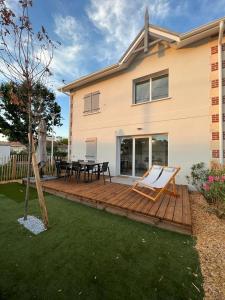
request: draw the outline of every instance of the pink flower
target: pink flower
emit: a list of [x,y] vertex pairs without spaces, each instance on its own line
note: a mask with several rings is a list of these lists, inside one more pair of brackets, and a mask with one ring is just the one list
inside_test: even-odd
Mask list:
[[221,180],[219,181],[224,182],[225,180],[225,176],[221,176]]
[[213,176],[209,176],[208,178],[208,182],[212,183],[213,181],[214,183],[214,177]]
[[210,186],[206,183],[203,185],[203,189],[206,191],[209,191],[210,190]]

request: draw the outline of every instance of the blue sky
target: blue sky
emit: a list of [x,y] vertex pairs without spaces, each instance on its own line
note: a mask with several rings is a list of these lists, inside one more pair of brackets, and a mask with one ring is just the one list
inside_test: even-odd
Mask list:
[[[51,68],[54,74],[51,80],[51,85],[54,90],[62,84],[62,79],[67,83],[74,80],[79,77],[116,62],[121,56],[143,26],[145,6],[148,6],[150,14],[150,22],[156,25],[168,28],[176,32],[187,32],[194,28],[218,18],[225,16],[225,0],[33,0],[33,7],[31,11],[32,22],[36,27],[43,24],[47,30],[51,38],[59,41],[63,44],[56,50]],[[68,126],[69,108],[68,96],[62,94],[57,92],[57,101],[61,105],[64,125],[56,130],[56,134],[62,136],[68,136]],[[16,0],[7,0],[10,6],[15,7]]]

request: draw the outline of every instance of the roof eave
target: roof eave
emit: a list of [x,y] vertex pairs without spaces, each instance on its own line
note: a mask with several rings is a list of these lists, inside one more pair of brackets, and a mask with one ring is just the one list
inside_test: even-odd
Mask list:
[[58,91],[65,93],[84,85],[99,79],[103,77],[103,76],[107,76],[119,71],[120,70],[122,70],[125,66],[118,64],[116,64],[98,71],[82,77],[79,79],[75,81],[63,86],[58,89]]
[[[184,47],[197,41],[211,36],[217,34],[219,31],[219,23],[223,20],[225,20],[225,18],[222,18],[202,26],[184,34],[179,34],[165,29],[151,24],[149,27],[149,31],[155,32],[160,31],[165,33],[173,43],[176,43],[176,48],[178,49]],[[126,59],[130,54],[135,46],[137,45],[141,38],[143,34],[143,28],[121,58],[118,63],[105,68],[98,71],[82,77],[70,83],[59,88],[58,91],[65,93],[69,93],[73,90],[87,84],[102,78],[113,74],[121,70],[126,69],[128,65]]]

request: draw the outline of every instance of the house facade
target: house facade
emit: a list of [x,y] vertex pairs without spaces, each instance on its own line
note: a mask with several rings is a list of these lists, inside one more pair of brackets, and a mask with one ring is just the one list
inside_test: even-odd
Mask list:
[[184,34],[179,34],[148,24],[148,13],[146,13],[144,27],[117,64],[83,77],[59,89],[70,96],[70,113],[69,152],[70,160],[85,159],[101,161],[109,161],[112,175],[139,177],[153,164],[157,164],[182,167],[177,177],[177,183],[185,184],[192,165],[199,162],[204,162],[207,166],[213,160],[223,163],[225,155],[225,146],[225,53],[224,20],[220,19]]

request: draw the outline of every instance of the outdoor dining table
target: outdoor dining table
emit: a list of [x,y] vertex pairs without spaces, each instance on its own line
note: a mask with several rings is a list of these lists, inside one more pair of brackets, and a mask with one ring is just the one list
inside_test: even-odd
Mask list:
[[[83,166],[84,172],[84,180],[87,184],[89,181],[89,176],[90,178],[89,170],[90,172],[90,167],[93,167],[93,169],[96,165],[97,169],[97,178],[99,181],[100,177],[100,167],[101,163],[100,162],[96,162],[80,161],[79,163],[82,168]],[[88,178],[86,181],[86,171],[88,174]]]

